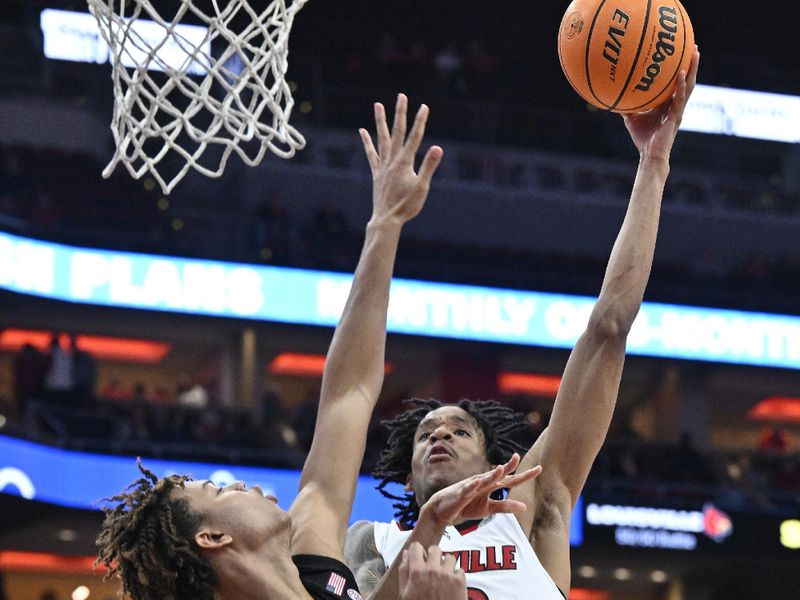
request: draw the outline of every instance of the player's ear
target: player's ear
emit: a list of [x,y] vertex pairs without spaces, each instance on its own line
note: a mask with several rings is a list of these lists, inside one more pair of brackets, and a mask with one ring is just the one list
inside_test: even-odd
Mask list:
[[229,534],[225,533],[205,527],[202,527],[195,535],[195,541],[200,548],[208,550],[220,550],[233,542],[233,538]]
[[413,485],[412,477],[412,473],[409,473],[406,478],[406,482],[404,488],[406,492],[412,493],[415,491]]

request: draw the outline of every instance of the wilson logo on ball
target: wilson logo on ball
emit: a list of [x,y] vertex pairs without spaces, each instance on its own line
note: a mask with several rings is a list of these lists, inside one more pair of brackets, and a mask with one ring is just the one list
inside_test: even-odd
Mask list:
[[651,58],[651,62],[645,70],[645,74],[635,88],[641,91],[649,91],[650,87],[661,72],[661,65],[667,57],[673,56],[675,52],[675,48],[674,44],[678,30],[678,17],[677,12],[673,7],[661,6],[659,10],[660,17],[659,24],[662,30],[658,34],[658,41],[654,52]]

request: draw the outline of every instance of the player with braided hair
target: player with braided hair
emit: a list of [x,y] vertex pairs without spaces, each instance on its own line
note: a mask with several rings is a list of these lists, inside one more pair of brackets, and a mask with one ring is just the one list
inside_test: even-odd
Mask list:
[[[499,407],[463,402],[451,405],[417,401],[411,410],[388,423],[391,436],[375,470],[381,492],[397,500],[397,523],[356,522],[350,529],[345,548],[346,560],[356,576],[363,594],[373,600],[393,600],[401,589],[398,577],[407,567],[410,550],[439,545],[440,552],[458,557],[456,563],[465,573],[470,600],[500,600],[524,597],[551,600],[566,598],[570,585],[570,519],[591,467],[603,443],[612,418],[624,362],[627,337],[640,308],[652,264],[664,187],[669,173],[670,153],[688,100],[696,81],[699,53],[695,47],[689,72],[680,72],[674,98],[648,113],[623,115],[625,125],[639,153],[639,165],[625,218],[611,253],[601,290],[586,327],[567,362],[548,426],[521,460],[521,467],[542,466],[541,475],[509,491],[508,501],[524,503],[527,509],[516,514],[494,514],[477,522],[447,519],[437,505],[430,506],[438,491],[501,462],[511,448],[500,443],[515,427]],[[391,481],[405,486],[405,497],[390,495],[385,488]],[[503,417],[495,422],[490,415]]]
[[138,466],[143,476],[128,487],[122,494],[109,498],[109,502],[120,502],[115,508],[106,508],[104,527],[97,541],[100,550],[96,563],[102,563],[109,568],[108,576],[120,576],[123,587],[131,598],[146,600],[178,598],[213,599],[214,574],[210,564],[190,541],[200,526],[200,516],[194,512],[185,498],[175,497],[174,493],[182,489],[189,478],[181,475],[173,475],[160,479],[139,462]]
[[[382,422],[389,432],[386,445],[372,474],[380,480],[377,489],[385,496],[398,502],[392,506],[397,509],[395,517],[404,528],[411,529],[419,518],[419,506],[413,492],[407,492],[403,497],[392,494],[385,488],[391,483],[405,484],[408,476],[408,465],[412,463],[414,434],[422,421],[431,412],[446,405],[435,399],[411,399],[404,402],[413,406],[393,419]],[[455,405],[473,417],[479,426],[486,442],[486,458],[490,464],[502,464],[507,462],[515,452],[523,453],[526,449],[508,436],[514,432],[526,428],[525,417],[509,408],[490,401],[480,401],[462,400]]]

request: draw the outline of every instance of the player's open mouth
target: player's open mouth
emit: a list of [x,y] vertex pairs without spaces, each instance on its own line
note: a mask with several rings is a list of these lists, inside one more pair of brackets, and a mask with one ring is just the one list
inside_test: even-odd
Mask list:
[[437,462],[441,462],[447,460],[449,460],[453,458],[451,454],[445,446],[441,445],[437,445],[432,448],[431,449],[428,456],[428,463]]

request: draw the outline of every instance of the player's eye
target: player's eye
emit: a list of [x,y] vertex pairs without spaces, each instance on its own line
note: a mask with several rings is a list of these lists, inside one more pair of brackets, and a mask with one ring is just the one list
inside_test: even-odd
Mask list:
[[468,431],[464,429],[457,429],[455,432],[456,435],[461,436],[468,436],[470,435]]
[[421,433],[418,439],[421,441],[428,439],[430,437],[430,433],[428,432],[425,432]]

